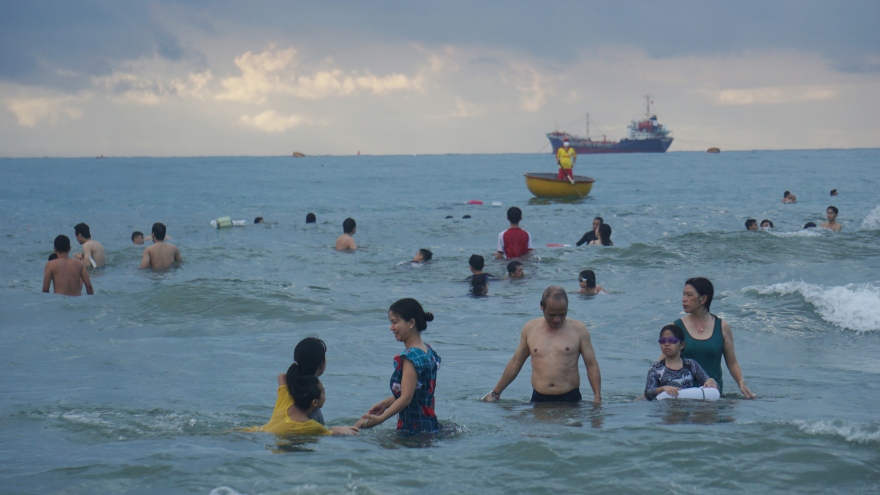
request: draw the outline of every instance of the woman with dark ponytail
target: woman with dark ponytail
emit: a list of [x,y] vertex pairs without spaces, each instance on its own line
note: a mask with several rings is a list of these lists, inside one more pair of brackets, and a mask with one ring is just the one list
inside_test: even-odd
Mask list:
[[411,298],[405,298],[392,304],[388,313],[391,328],[396,340],[404,343],[405,351],[394,357],[394,371],[390,380],[391,396],[377,403],[358,422],[356,426],[364,428],[370,428],[382,423],[394,415],[398,415],[397,429],[405,433],[435,433],[441,429],[434,410],[435,402],[434,396],[437,373],[441,360],[431,347],[422,341],[421,334],[427,327],[427,323],[434,320],[433,314],[424,311],[419,302]]

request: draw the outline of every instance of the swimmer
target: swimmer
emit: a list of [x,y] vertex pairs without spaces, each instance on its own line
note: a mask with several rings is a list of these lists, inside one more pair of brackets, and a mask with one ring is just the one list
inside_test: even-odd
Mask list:
[[510,258],[515,258],[527,255],[533,253],[532,241],[528,232],[518,227],[522,219],[522,212],[520,208],[516,207],[510,207],[507,212],[507,218],[509,222],[509,228],[499,233],[497,243],[497,250],[495,254],[495,259]]
[[769,230],[775,227],[770,219],[765,219],[761,221],[760,225],[760,229],[763,231]]
[[315,223],[316,223],[316,216],[315,214],[310,212],[310,213],[307,214],[306,219],[306,224]]
[[673,323],[662,327],[658,341],[663,357],[660,361],[653,363],[648,372],[645,391],[645,397],[649,400],[655,400],[660,393],[665,392],[673,397],[677,397],[679,390],[697,386],[705,388],[718,388],[717,384],[703,369],[697,362],[691,359],[681,358],[681,353],[685,346],[685,340],[684,331]]
[[828,221],[819,225],[820,227],[829,229],[835,231],[840,231],[842,227],[841,224],[836,221],[838,214],[838,208],[834,206],[829,206],[826,211],[826,217]]
[[795,203],[796,201],[796,196],[794,195],[789,191],[785,191],[783,197],[782,202],[786,204]]
[[77,241],[83,246],[83,252],[74,254],[75,259],[82,260],[88,269],[90,267],[95,268],[105,266],[106,260],[103,246],[98,242],[91,239],[89,226],[84,223],[79,223],[74,228]]
[[143,255],[142,262],[139,268],[144,269],[149,268],[154,269],[164,269],[170,267],[173,263],[182,261],[182,258],[177,247],[164,241],[166,232],[166,228],[164,224],[158,222],[153,224],[152,229],[152,233],[153,245],[145,249]]
[[836,189],[832,189],[830,192],[830,196],[838,196],[838,193]]
[[804,229],[815,228],[818,226],[813,222],[808,222],[804,225]]
[[473,275],[471,282],[471,294],[476,297],[487,296],[488,292],[488,278],[486,274]]
[[49,254],[48,261],[52,261],[53,260],[58,259],[58,255],[55,253]]
[[582,237],[576,244],[576,246],[580,246],[598,239],[598,230],[600,225],[604,223],[604,220],[598,216],[593,219],[592,224],[592,230],[585,233]]
[[263,217],[259,217],[259,216],[255,218],[254,223],[255,224],[260,224],[264,223],[264,221]]
[[[133,245],[143,245],[145,241],[152,241],[153,239],[152,235],[145,237],[143,233],[139,231],[134,231],[131,236]],[[167,234],[166,233],[165,240],[171,240],[173,237]]]
[[518,261],[511,261],[507,266],[508,278],[513,279],[519,279],[524,278],[524,269],[522,263]]
[[422,248],[416,253],[412,260],[413,263],[418,263],[427,262],[431,260],[434,254],[428,249]]
[[343,223],[344,234],[337,238],[335,248],[337,251],[352,250],[356,250],[357,246],[352,236],[356,233],[356,223],[354,219],[350,218],[346,218]]
[[568,298],[564,288],[550,285],[543,293],[540,306],[544,316],[528,321],[521,331],[520,342],[497,384],[481,401],[492,402],[498,400],[505,389],[518,375],[527,359],[532,358],[531,382],[533,389],[531,402],[579,402],[582,398],[579,390],[580,378],[577,359],[582,358],[594,396],[593,403],[601,403],[601,374],[592,345],[589,331],[581,321],[566,319],[568,311]]
[[758,229],[758,225],[757,220],[753,218],[749,218],[745,223],[745,226],[748,231],[757,231]]
[[[468,261],[470,272],[471,270],[472,275],[467,277],[465,280],[470,281],[474,276],[484,274],[483,270],[485,262],[483,256],[475,254],[472,254]],[[489,278],[494,278],[492,274],[484,273]]]
[[88,295],[94,294],[90,279],[84,263],[78,260],[69,258],[69,253],[71,249],[70,240],[66,235],[58,235],[54,241],[54,252],[56,259],[51,259],[45,264],[42,292],[48,293],[51,285],[55,288],[53,293],[72,296],[80,296],[84,284]]
[[611,239],[612,228],[606,223],[602,223],[599,227],[597,231],[598,239],[590,242],[589,245],[613,246]]
[[595,295],[599,293],[607,293],[602,287],[597,285],[595,273],[591,270],[585,270],[580,272],[578,280],[580,287],[578,293],[588,295]]

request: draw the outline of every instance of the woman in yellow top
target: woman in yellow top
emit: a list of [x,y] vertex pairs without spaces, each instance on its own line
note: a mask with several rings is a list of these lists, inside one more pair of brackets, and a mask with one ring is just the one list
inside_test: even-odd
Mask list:
[[563,142],[563,147],[558,149],[556,156],[559,167],[558,174],[558,180],[566,179],[572,181],[573,181],[573,167],[576,160],[576,153],[574,149],[569,147],[571,146],[567,138]]

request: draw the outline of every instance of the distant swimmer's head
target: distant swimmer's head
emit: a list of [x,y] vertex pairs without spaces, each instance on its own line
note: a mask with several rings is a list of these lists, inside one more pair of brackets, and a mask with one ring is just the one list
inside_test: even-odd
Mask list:
[[758,230],[758,227],[757,220],[753,218],[748,218],[750,219],[746,220],[745,225],[746,229],[750,231],[754,231]]
[[592,230],[597,230],[604,222],[603,218],[598,216],[593,219],[592,224]]
[[683,330],[675,324],[668,324],[661,329],[658,341],[661,351],[665,357],[675,357],[685,348],[685,339]]
[[599,226],[598,235],[603,246],[608,246],[613,245],[611,238],[612,229],[609,224],[603,223]]
[[255,218],[254,223],[255,224],[259,224],[264,223],[264,221],[263,217],[259,217],[259,216]]
[[837,207],[833,206],[829,206],[826,210],[826,218],[827,218],[829,222],[834,221],[838,215],[839,212]]
[[422,248],[417,252],[412,261],[415,262],[426,262],[432,260],[433,254],[429,249]]
[[787,190],[784,193],[784,199],[787,198],[789,198],[791,196],[791,192]]
[[138,231],[134,231],[131,236],[131,239],[134,245],[140,245],[144,244],[144,235],[142,232]]
[[413,331],[421,332],[426,330],[428,322],[434,321],[434,316],[431,312],[426,312],[418,301],[412,298],[405,298],[397,301],[391,305],[388,311],[389,320],[391,323],[391,329],[397,340],[406,342],[407,338],[411,336]]
[[307,411],[321,408],[325,401],[325,395],[324,388],[317,376],[313,375],[306,375],[301,372],[301,366],[295,361],[289,368],[286,375],[286,382],[290,396],[293,398],[295,406],[302,411]]
[[553,329],[560,328],[563,324],[567,315],[568,307],[568,299],[566,291],[562,287],[556,286],[549,286],[543,293],[540,306],[544,314],[545,322]]
[[591,270],[585,270],[580,272],[578,280],[586,288],[592,289],[596,287],[596,278],[595,273]]
[[343,223],[343,229],[345,234],[354,234],[356,227],[356,223],[354,219],[350,218],[346,218]]
[[818,226],[813,222],[808,222],[804,225],[804,229],[815,228]]
[[151,230],[154,241],[164,241],[166,234],[166,226],[162,223],[158,222],[154,223]]
[[312,223],[316,223],[316,214],[309,212],[306,217],[306,222],[307,224]]
[[507,266],[508,274],[510,278],[524,278],[524,269],[522,263],[518,261],[511,261]]
[[451,215],[448,215],[444,218],[446,219],[450,219],[455,218]]
[[477,274],[472,277],[471,284],[471,294],[475,296],[483,296],[487,295],[488,291],[488,276],[485,274]]
[[60,235],[55,238],[54,243],[54,250],[58,253],[69,253],[71,249],[71,245],[70,240],[66,235]]
[[321,376],[324,372],[326,368],[326,345],[323,340],[316,337],[307,337],[299,342],[296,346],[294,352],[294,361],[299,363],[299,369],[302,375],[310,375]]
[[83,243],[91,238],[89,226],[84,223],[79,223],[74,227],[75,235],[79,243]]
[[774,228],[773,222],[772,221],[768,219],[764,219],[763,221],[762,219],[760,226],[761,230],[765,230]]
[[53,260],[58,259],[58,255],[55,253],[49,254],[48,261],[52,261]]
[[470,219],[472,218],[471,215],[466,214],[466,215],[463,216],[462,219]]
[[483,256],[476,254],[472,254],[468,261],[469,266],[476,271],[482,271],[485,263]]
[[837,196],[838,194],[837,190],[836,189],[832,189],[830,192],[830,196]]
[[714,295],[714,288],[712,283],[708,279],[701,277],[686,279],[686,284],[683,292],[682,303],[684,311],[688,313],[698,312],[698,317],[701,308],[704,308],[705,312],[709,312]]
[[507,218],[510,223],[514,224],[518,224],[522,219],[522,212],[520,208],[516,207],[510,207],[507,212]]

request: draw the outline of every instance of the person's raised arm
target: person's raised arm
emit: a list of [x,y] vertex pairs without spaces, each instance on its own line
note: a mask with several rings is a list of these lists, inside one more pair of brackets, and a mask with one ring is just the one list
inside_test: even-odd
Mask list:
[[530,357],[530,352],[527,340],[527,330],[528,324],[522,329],[520,343],[505,368],[501,377],[492,391],[481,398],[482,401],[488,402],[492,402],[496,401],[507,387],[515,379],[522,368],[525,362]]
[[149,248],[146,248],[143,254],[142,262],[139,268],[141,269],[150,268],[151,268],[151,261],[150,252]]
[[732,334],[729,324],[725,321],[722,321],[723,351],[725,362],[731,375],[738,385],[741,392],[746,399],[755,399],[756,395],[752,393],[746,385],[742,375],[742,371],[736,356]]
[[[418,380],[418,375],[414,365],[409,359],[404,359],[402,372],[400,396],[395,399],[381,414],[371,414],[376,406],[356,424],[357,427],[370,428],[382,423],[397,414],[411,403]],[[380,404],[385,405],[387,399]]]
[[593,347],[592,347],[590,335],[585,326],[583,326],[580,341],[580,349],[583,361],[587,371],[587,376],[594,395],[594,403],[601,403],[601,375],[598,363],[596,359]]
[[90,278],[84,262],[81,271],[81,277],[86,289],[87,295],[94,295],[93,287],[90,282]]
[[44,277],[42,289],[42,292],[46,293],[50,292],[50,285],[52,277],[52,272],[49,263],[46,263],[44,270]]

